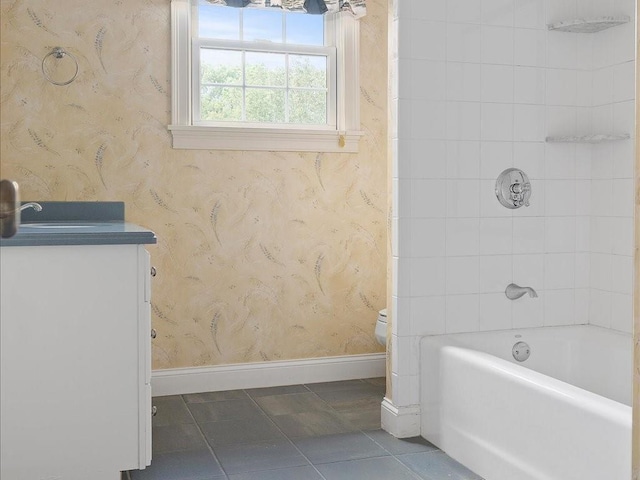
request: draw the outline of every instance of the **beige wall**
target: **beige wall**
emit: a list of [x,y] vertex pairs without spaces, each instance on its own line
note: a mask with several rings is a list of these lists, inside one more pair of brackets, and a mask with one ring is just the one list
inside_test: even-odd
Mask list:
[[[149,248],[158,273],[153,285],[153,323],[158,332],[153,353],[155,369],[380,352],[372,333],[378,309],[386,306],[387,139],[387,0],[368,0],[368,14],[361,22],[361,112],[364,135],[359,154],[336,154],[196,151],[172,150],[166,126],[170,120],[170,45],[169,0],[120,1],[100,0],[1,0],[1,177],[19,181],[23,200],[124,200],[128,219],[156,231],[159,245]],[[57,45],[76,55],[80,69],[77,79],[68,86],[53,86],[42,77],[41,59]]]

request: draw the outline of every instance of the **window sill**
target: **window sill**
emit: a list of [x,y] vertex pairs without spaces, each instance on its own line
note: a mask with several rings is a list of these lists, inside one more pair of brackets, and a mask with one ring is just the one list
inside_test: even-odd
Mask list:
[[340,132],[332,130],[272,129],[227,127],[189,126],[171,125],[167,128],[171,131],[173,142],[173,149],[231,150],[256,151],[307,152],[357,153],[359,140],[363,133],[359,131]]

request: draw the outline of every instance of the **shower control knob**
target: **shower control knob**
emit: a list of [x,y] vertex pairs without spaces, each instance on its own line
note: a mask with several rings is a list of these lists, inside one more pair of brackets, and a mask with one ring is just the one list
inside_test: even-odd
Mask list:
[[150,270],[150,275],[153,277],[155,277],[157,273],[156,268],[152,266]]
[[153,405],[155,406],[152,406],[152,412],[151,412],[154,417],[157,415],[157,406]]
[[529,206],[529,199],[531,195],[531,185],[528,176],[521,170],[514,168],[509,168],[501,173],[496,181],[495,190],[496,197],[502,205],[510,209],[516,209],[522,206]]
[[151,331],[151,335],[150,335],[152,339],[155,339],[157,335],[157,334],[156,330],[152,328]]

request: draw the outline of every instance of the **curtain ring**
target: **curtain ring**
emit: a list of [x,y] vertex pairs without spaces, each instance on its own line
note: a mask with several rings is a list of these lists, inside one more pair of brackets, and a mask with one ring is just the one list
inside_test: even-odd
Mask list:
[[[43,58],[42,63],[42,72],[46,80],[55,85],[62,86],[68,85],[74,81],[78,74],[79,68],[78,62],[75,56],[60,47],[55,47]],[[47,72],[45,67],[45,63],[50,56],[56,59],[61,59],[66,56],[70,57],[73,61],[75,65],[75,70],[73,76],[68,80],[60,82],[53,79],[51,77]]]

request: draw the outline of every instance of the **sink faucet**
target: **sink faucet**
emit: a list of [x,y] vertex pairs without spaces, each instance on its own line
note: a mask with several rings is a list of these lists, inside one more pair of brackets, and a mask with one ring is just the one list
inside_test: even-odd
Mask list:
[[39,203],[35,202],[29,202],[24,204],[20,207],[20,211],[24,211],[25,209],[32,208],[37,212],[38,212],[42,211],[42,207]]
[[17,233],[20,222],[20,213],[26,209],[33,208],[37,213],[44,209],[39,203],[33,202],[28,202],[19,207],[18,187],[17,183],[3,180],[0,183],[0,238],[9,238],[13,236]]
[[536,292],[533,288],[529,287],[522,287],[513,283],[512,283],[507,286],[505,290],[505,294],[509,300],[514,300],[518,299],[528,293],[530,297],[534,298],[538,296]]

